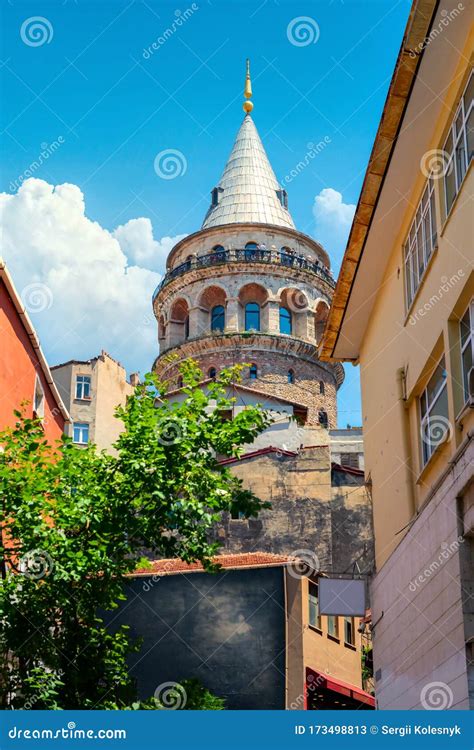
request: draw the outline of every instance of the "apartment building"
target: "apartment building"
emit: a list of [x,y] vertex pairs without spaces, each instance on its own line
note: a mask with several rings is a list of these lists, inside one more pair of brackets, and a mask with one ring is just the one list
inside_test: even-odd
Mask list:
[[474,481],[474,369],[474,266],[473,155],[474,151],[473,2],[439,4],[433,0],[420,0],[413,4],[364,181],[320,350],[322,360],[360,363],[366,479],[372,490],[375,538],[376,569],[371,588],[376,698],[380,709],[466,709],[474,707],[473,643],[474,639]]

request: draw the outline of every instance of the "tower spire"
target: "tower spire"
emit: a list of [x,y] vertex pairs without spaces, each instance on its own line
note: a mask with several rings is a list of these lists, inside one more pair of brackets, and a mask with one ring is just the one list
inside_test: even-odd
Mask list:
[[252,96],[252,90],[250,74],[250,61],[247,57],[246,64],[246,77],[244,91],[244,95],[246,99],[243,104],[243,108],[246,114],[250,114],[253,108],[253,102],[249,101]]

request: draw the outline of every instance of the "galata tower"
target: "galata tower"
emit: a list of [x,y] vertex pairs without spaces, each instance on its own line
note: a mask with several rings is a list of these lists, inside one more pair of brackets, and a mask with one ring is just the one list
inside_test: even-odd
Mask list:
[[178,363],[190,357],[197,361],[206,378],[214,378],[221,368],[237,363],[248,363],[243,374],[243,387],[290,404],[300,424],[334,428],[337,421],[336,393],[345,373],[341,366],[320,362],[317,352],[335,284],[331,274],[328,254],[318,242],[297,230],[289,212],[287,192],[277,181],[250,113],[253,107],[249,67],[247,62],[244,109],[245,115],[221,178],[211,192],[211,201],[201,229],[178,242],[169,253],[166,273],[153,296],[153,308],[158,323],[159,355],[152,366],[160,379],[169,381],[172,388],[181,387]]

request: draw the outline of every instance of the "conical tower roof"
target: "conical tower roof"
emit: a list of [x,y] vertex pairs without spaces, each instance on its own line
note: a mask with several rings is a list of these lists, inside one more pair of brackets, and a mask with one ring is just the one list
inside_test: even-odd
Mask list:
[[247,113],[239,130],[231,153],[217,187],[213,191],[213,200],[202,225],[202,229],[230,223],[260,223],[295,228],[291,215],[286,207],[286,193],[278,183],[252,118]]

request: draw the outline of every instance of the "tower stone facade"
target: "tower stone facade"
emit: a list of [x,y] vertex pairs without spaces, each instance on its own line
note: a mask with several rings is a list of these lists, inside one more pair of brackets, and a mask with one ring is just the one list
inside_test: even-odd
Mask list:
[[247,111],[220,181],[211,194],[211,203],[201,229],[178,242],[168,256],[166,274],[152,298],[157,323],[160,352],[154,364],[154,371],[173,388],[180,388],[178,364],[190,356],[196,360],[207,378],[213,378],[222,367],[245,362],[242,384],[270,398],[276,397],[294,404],[294,415],[307,426],[337,427],[336,393],[343,380],[342,365],[320,362],[317,347],[323,331],[334,287],[328,255],[319,243],[296,229],[289,211],[286,191],[277,182],[251,116]]

